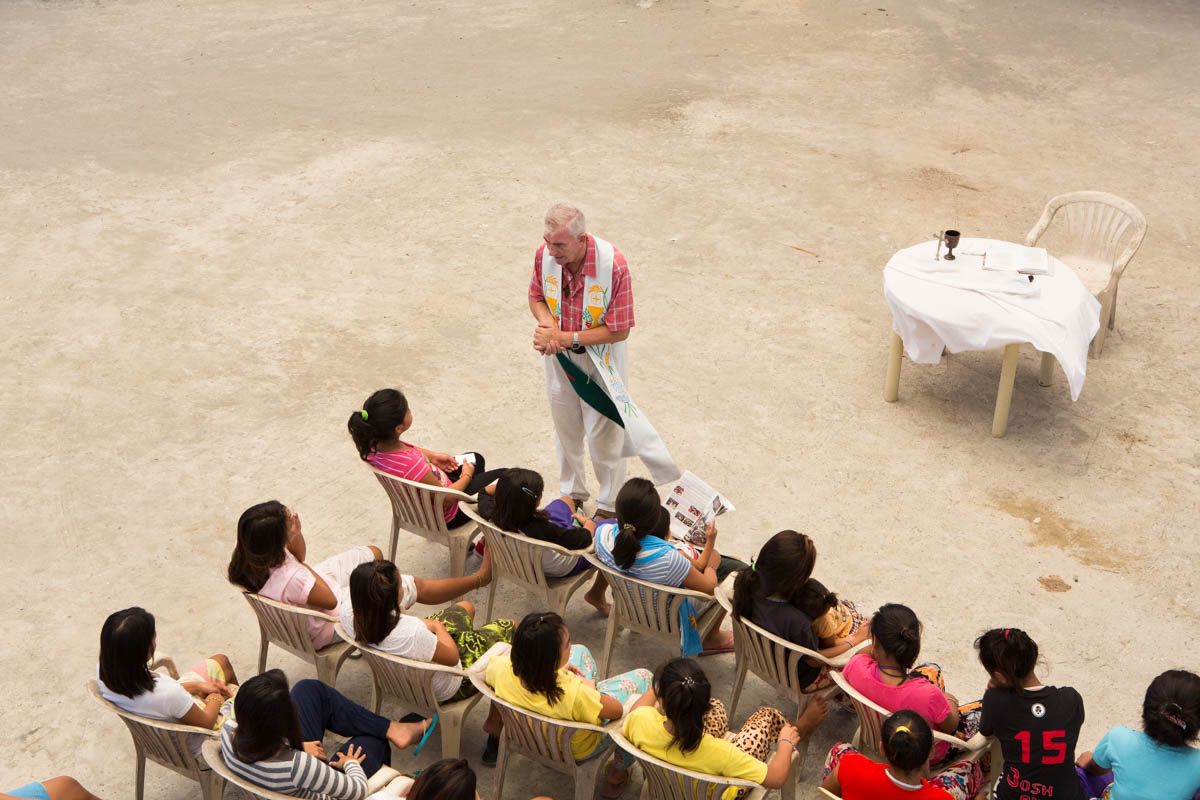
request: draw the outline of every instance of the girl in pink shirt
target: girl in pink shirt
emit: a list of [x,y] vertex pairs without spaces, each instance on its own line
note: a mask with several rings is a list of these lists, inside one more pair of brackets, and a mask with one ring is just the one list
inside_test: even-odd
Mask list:
[[[462,462],[448,454],[424,449],[403,441],[400,437],[413,425],[413,416],[407,400],[400,390],[388,388],[377,391],[368,398],[361,409],[352,413],[348,421],[348,429],[362,459],[377,469],[400,478],[458,491],[471,496],[490,486],[506,471],[502,469],[486,471],[484,457],[476,452]],[[471,520],[459,509],[457,500],[447,495],[444,501],[444,514],[448,528],[458,528]]]
[[[920,651],[921,624],[911,609],[899,604],[885,604],[872,617],[870,628],[873,642],[870,652],[853,656],[843,670],[843,675],[853,688],[870,700],[891,712],[907,709],[915,711],[937,730],[968,740],[978,731],[981,703],[975,702],[960,706],[956,698],[945,691],[940,667],[931,661],[914,667]],[[941,741],[934,746],[933,766],[946,763],[950,755],[949,746]]]

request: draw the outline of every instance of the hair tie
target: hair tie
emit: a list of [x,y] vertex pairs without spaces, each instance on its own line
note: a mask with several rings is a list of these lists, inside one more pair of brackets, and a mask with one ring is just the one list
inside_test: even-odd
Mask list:
[[367,421],[368,419],[368,412],[364,409],[359,411],[361,412],[360,413],[362,420]]
[[907,726],[903,725],[900,725],[895,728],[893,733],[910,733],[911,729]]
[[1186,732],[1187,728],[1187,723],[1177,715],[1169,712],[1165,709],[1172,707],[1181,711],[1183,710],[1177,703],[1169,702],[1164,707],[1164,709],[1159,711],[1159,714],[1168,721]]
[[636,528],[631,524],[626,523],[621,525],[621,532],[628,531],[636,535]]
[[754,560],[752,559],[750,563],[750,569],[751,571],[756,573],[756,564]]
[[1007,629],[1004,629],[1004,637],[1005,641],[1007,641],[1009,637],[1010,629],[1005,628]]
[[689,688],[694,687],[695,683],[694,679],[690,676],[684,676],[681,681],[682,685]]
[[537,495],[528,487],[522,485],[521,490],[522,492],[531,497],[536,499]]

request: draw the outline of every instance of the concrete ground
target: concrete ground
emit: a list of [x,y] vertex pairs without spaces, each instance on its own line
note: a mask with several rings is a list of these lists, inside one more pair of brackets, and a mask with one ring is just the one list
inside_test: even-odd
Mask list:
[[[988,626],[1023,626],[1042,644],[1045,680],[1078,687],[1089,710],[1080,745],[1089,748],[1111,725],[1137,722],[1144,686],[1166,667],[1199,668],[1196,323],[1200,282],[1195,266],[1200,18],[1187,0],[972,3],[963,1],[599,0],[595,2],[10,2],[0,7],[0,289],[5,367],[0,374],[6,636],[0,789],[65,771],[108,799],[132,795],[134,751],[124,727],[85,696],[105,615],[136,603],[157,614],[160,647],[182,663],[225,651],[245,676],[253,672],[259,638],[250,610],[223,577],[240,511],[270,497],[299,510],[315,557],[367,542],[386,545],[390,514],[383,493],[358,463],[344,421],[376,387],[401,385],[415,407],[414,441],[554,474],[554,451],[524,293],[546,206],[568,197],[629,257],[639,321],[631,339],[632,389],[679,461],[723,490],[739,509],[721,525],[721,549],[748,557],[775,530],[792,526],[816,537],[819,578],[869,610],[888,600],[909,603],[926,624],[923,656],[941,661],[959,698],[978,697],[987,681],[970,644]],[[1002,239],[1022,238],[1050,196],[1079,188],[1112,191],[1140,206],[1151,230],[1122,283],[1117,327],[1074,404],[1060,372],[1053,388],[1038,388],[1036,352],[1022,351],[1008,438],[989,436],[1000,353],[955,354],[936,367],[905,366],[898,405],[881,400],[890,324],[879,273],[890,254],[945,227]],[[572,797],[571,780],[523,766],[511,774],[507,797]],[[402,538],[403,563],[422,576],[446,574],[446,550]],[[575,640],[600,648],[604,622],[578,599],[567,614]],[[825,749],[855,726],[839,712],[820,730],[810,750],[808,796]],[[198,797],[196,784],[151,765],[148,797]],[[658,663],[662,648],[627,636],[614,659],[619,669]],[[338,686],[365,703],[371,690],[365,665],[350,661]],[[752,678],[737,716],[782,699]],[[530,598],[502,587],[500,608],[517,616],[533,609]],[[726,698],[733,657],[703,662]],[[268,659],[297,679],[314,671],[283,652]],[[483,712],[469,719],[466,752],[477,760]],[[439,758],[437,745],[395,760],[404,769]],[[492,798],[492,772],[481,769],[481,795]]]

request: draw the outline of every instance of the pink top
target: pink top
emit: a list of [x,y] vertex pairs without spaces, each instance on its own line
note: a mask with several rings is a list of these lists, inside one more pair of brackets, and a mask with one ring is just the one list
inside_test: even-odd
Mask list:
[[[870,700],[891,712],[908,709],[917,712],[933,727],[944,721],[951,711],[951,706],[942,690],[928,680],[918,677],[908,679],[898,686],[889,685],[883,681],[877,661],[869,655],[861,653],[852,657],[843,670],[842,675],[852,687]],[[949,748],[945,742],[936,742],[932,759],[936,762],[944,757]]]
[[[583,330],[582,316],[585,296],[584,286],[586,277],[596,277],[596,251],[594,237],[589,234],[583,265],[578,277],[566,269],[562,270],[562,309],[560,329],[566,331]],[[614,252],[611,297],[604,318],[604,323],[613,333],[634,327],[633,296],[629,272],[624,256],[614,247]],[[541,244],[535,254],[533,273],[527,294],[531,299],[544,301],[542,267],[542,256],[546,244]]]
[[[445,473],[431,463],[426,455],[420,449],[401,441],[407,448],[399,451],[374,451],[368,455],[367,461],[381,471],[412,481],[422,481],[425,475],[431,470],[443,487],[450,487],[451,481]],[[458,512],[458,502],[454,502],[443,507],[446,522],[452,521]]]
[[[272,570],[266,582],[259,590],[258,594],[277,601],[304,608],[318,611],[336,617],[340,609],[341,588],[334,578],[322,572],[321,577],[328,585],[339,605],[332,610],[319,608],[308,604],[308,597],[316,581],[311,571],[289,551],[285,551],[285,562]],[[333,640],[335,633],[333,623],[310,616],[307,621],[308,632],[315,648],[320,649],[328,645]]]

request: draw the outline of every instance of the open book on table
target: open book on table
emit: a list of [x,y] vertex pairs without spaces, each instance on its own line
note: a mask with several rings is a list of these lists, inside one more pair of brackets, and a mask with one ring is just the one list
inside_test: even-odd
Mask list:
[[688,542],[697,548],[702,548],[707,540],[706,528],[720,514],[735,510],[733,505],[708,484],[687,470],[682,476],[666,493],[663,503],[670,515],[670,534],[673,539]]
[[1045,248],[1031,247],[1010,243],[991,243],[984,255],[982,265],[985,270],[1009,272],[1032,275],[1053,275],[1053,264]]

